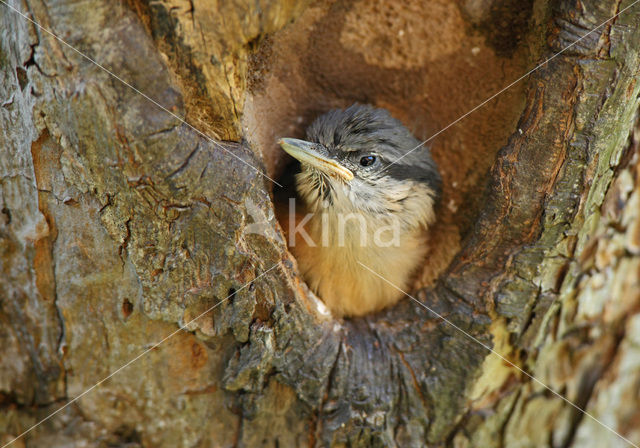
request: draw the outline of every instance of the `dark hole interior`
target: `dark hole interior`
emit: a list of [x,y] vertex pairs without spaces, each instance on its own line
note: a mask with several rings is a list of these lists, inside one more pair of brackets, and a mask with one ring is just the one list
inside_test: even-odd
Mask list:
[[122,303],[122,313],[125,319],[129,317],[133,312],[134,311],[134,307],[132,303],[130,302],[128,298],[125,298]]

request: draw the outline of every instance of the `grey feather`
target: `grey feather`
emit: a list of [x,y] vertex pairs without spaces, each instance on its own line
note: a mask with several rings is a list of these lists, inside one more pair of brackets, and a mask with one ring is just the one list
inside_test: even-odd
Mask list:
[[[410,180],[426,184],[438,198],[441,192],[441,178],[428,146],[424,145],[398,120],[392,117],[388,111],[367,105],[355,104],[343,110],[338,109],[330,111],[316,119],[307,130],[307,137],[309,141],[322,144],[331,154],[355,172],[357,177],[364,181],[375,181],[386,174],[399,181]],[[380,158],[380,165],[375,169],[365,169],[359,166],[358,159],[369,154],[373,154]]]

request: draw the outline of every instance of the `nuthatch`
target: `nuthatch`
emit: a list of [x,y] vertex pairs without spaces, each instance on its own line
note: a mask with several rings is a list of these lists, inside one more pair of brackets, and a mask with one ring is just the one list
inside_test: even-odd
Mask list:
[[[414,272],[426,255],[426,230],[435,220],[434,208],[441,192],[441,177],[428,149],[385,110],[357,104],[343,110],[333,110],[319,117],[307,130],[307,141],[283,137],[279,143],[286,152],[301,162],[301,170],[296,176],[297,192],[309,213],[289,237],[291,249],[308,285],[323,301],[335,316],[358,316],[379,310],[397,302],[403,295],[398,289],[407,290]],[[369,269],[381,275],[384,279],[373,273]],[[298,230],[302,237],[295,235]]]

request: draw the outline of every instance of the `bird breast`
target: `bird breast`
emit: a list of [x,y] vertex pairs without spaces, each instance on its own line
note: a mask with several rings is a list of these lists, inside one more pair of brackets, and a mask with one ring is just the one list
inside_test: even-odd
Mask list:
[[290,245],[308,285],[336,316],[357,316],[377,311],[398,301],[408,288],[412,275],[424,256],[426,249],[424,228],[407,229],[400,221],[395,223],[390,218],[383,219],[371,214],[338,214],[331,211],[311,216],[304,227],[311,241],[303,237],[300,232],[289,236]]

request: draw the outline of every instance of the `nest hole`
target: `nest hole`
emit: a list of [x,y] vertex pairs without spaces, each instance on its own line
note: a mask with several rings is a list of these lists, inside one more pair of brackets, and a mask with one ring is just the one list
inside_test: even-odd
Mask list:
[[519,118],[525,99],[523,84],[518,84],[471,114],[463,116],[528,70],[529,57],[525,44],[521,43],[507,54],[494,44],[480,24],[484,16],[495,11],[466,10],[464,6],[445,0],[436,0],[426,9],[419,0],[394,1],[390,0],[335,2],[327,0],[314,3],[297,20],[260,42],[250,65],[250,83],[245,108],[243,128],[249,130],[245,137],[256,147],[262,148],[269,175],[284,186],[274,186],[273,195],[277,216],[283,225],[287,215],[289,197],[295,197],[294,177],[299,165],[282,151],[276,143],[280,137],[304,138],[306,128],[316,117],[333,108],[343,108],[358,102],[386,108],[421,140],[431,139],[429,145],[443,177],[443,194],[437,210],[437,223],[430,228],[429,254],[416,278],[414,290],[430,285],[444,272],[461,247],[461,242],[471,229],[480,210],[482,194],[489,170],[499,149],[506,143]]

